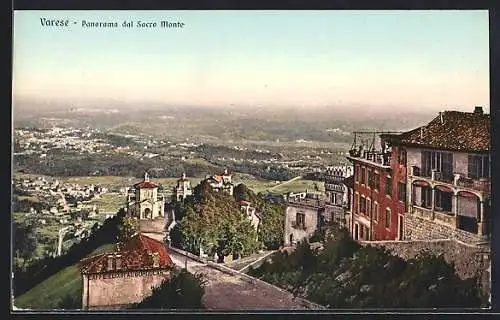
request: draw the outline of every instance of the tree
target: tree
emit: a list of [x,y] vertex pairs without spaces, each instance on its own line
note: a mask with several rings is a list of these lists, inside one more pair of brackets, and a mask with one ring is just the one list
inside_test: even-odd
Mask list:
[[129,216],[125,216],[119,225],[119,233],[118,238],[120,242],[125,242],[131,238],[134,234],[138,232],[139,228],[138,220],[134,218]]
[[279,252],[273,255],[271,264],[266,262],[250,273],[255,276],[293,292],[310,300],[332,308],[416,308],[461,307],[477,307],[486,305],[475,278],[462,280],[457,275],[453,265],[446,262],[443,257],[425,253],[407,261],[393,255],[386,249],[373,246],[361,246],[353,241],[343,229],[332,229],[322,251],[318,254],[311,250],[306,241],[299,243],[296,250],[289,255]]
[[211,255],[217,252],[218,255],[227,256],[233,254],[239,256],[251,254],[261,248],[257,239],[257,235],[246,215],[242,213],[233,197],[223,192],[214,192],[207,188],[203,191],[204,186],[197,188],[198,199],[196,203],[187,204],[187,208],[186,213],[181,222],[179,228],[181,232],[181,242],[183,248],[195,254],[199,253],[200,247]]
[[[32,259],[37,247],[37,241],[34,232],[34,228],[32,224],[21,224],[14,221],[13,223],[13,227],[14,251],[16,259],[16,264],[18,268],[24,269],[27,263],[29,263]],[[20,265],[20,260],[22,262]]]
[[285,207],[280,204],[269,204],[265,203],[260,206],[260,211],[258,211],[261,217],[261,220],[259,225],[258,236],[259,239],[267,249],[275,250],[279,248],[283,243],[284,231],[284,227]]
[[233,192],[234,198],[235,196],[236,201],[244,200],[247,201],[251,201],[253,197],[252,196],[252,192],[245,184],[241,183],[234,188]]
[[202,296],[203,298],[206,282],[206,277],[202,274],[191,274],[183,269],[174,273],[171,279],[165,279],[159,286],[154,288],[152,294],[133,307],[133,308],[144,309],[203,309]]
[[244,184],[238,184],[234,190],[234,196],[237,201],[244,200],[251,202],[255,208],[261,219],[259,224],[258,233],[258,238],[265,248],[272,250],[276,250],[283,244],[284,230],[284,220],[286,207],[281,204],[276,204],[266,203],[263,199],[262,194],[256,194]]
[[58,303],[56,309],[64,309],[68,310],[69,309],[80,309],[82,306],[81,294],[71,295],[72,294],[67,294],[61,298]]

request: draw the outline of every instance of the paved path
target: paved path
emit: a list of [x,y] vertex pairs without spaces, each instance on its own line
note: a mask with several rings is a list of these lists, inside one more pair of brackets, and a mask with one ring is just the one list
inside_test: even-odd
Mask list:
[[279,187],[292,182],[294,181],[302,178],[302,176],[298,176],[296,177],[295,177],[289,180],[279,184],[272,187],[268,188],[268,190],[272,190]]
[[251,264],[254,268],[260,266],[264,261],[267,258],[277,250],[269,250],[261,253],[253,254],[253,255],[235,260],[233,262],[224,264],[228,267],[237,271],[246,273],[246,271],[250,268],[248,268]]
[[[183,268],[187,265],[187,270],[191,273],[201,273],[205,274],[207,282],[205,289],[205,294],[202,299],[206,308],[210,310],[284,310],[309,309],[299,300],[295,300],[292,294],[267,284],[258,281],[254,281],[242,275],[227,273],[217,269],[212,266],[185,256],[170,249],[169,254],[172,260],[178,267]],[[142,231],[145,235],[163,242],[165,234],[159,231],[160,222],[159,219],[153,225],[148,223],[141,224]]]
[[[203,300],[205,307],[210,310],[279,310],[308,309],[299,302],[295,300],[292,294],[277,289],[271,286],[264,285],[258,282],[254,283],[235,275],[228,274],[203,263],[187,258],[187,268],[190,273],[202,273],[206,275],[207,283]],[[169,254],[173,262],[180,267],[184,267],[186,263],[186,257],[170,250]]]

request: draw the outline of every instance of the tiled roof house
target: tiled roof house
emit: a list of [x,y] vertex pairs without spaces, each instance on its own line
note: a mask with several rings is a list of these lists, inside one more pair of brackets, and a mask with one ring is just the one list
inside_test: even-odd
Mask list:
[[404,218],[404,234],[406,239],[440,239],[449,238],[472,244],[484,243],[489,238],[491,221],[490,208],[491,195],[490,186],[490,174],[491,128],[490,115],[484,113],[482,107],[475,107],[474,112],[445,111],[440,113],[427,124],[410,131],[397,135],[388,135],[384,136],[392,145],[404,151],[404,164],[407,174],[406,199],[408,206],[408,213]]
[[92,308],[118,308],[139,302],[151,293],[153,287],[158,285],[171,274],[174,264],[168,254],[165,244],[138,232],[126,243],[112,253],[103,253],[81,260],[79,265],[83,279],[82,307],[87,309]]

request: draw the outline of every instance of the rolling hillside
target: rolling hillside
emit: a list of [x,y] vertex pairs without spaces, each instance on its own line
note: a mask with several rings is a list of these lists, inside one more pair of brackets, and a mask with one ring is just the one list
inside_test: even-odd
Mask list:
[[[72,265],[72,266],[65,268],[47,279],[22,295],[15,299],[14,306],[19,309],[53,309],[57,308],[62,299],[69,297],[81,300],[82,290],[82,278],[77,265]],[[89,255],[90,256],[105,252],[109,252],[114,249],[114,245],[108,244],[98,248]]]

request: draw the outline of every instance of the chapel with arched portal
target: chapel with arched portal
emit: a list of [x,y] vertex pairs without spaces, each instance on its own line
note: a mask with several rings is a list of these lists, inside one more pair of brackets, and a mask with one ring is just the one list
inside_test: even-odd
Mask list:
[[154,219],[161,216],[164,216],[164,197],[158,194],[158,185],[150,181],[149,175],[146,171],[143,181],[134,184],[134,193],[128,195],[127,204],[127,211],[132,217],[136,217],[141,220],[146,219]]

